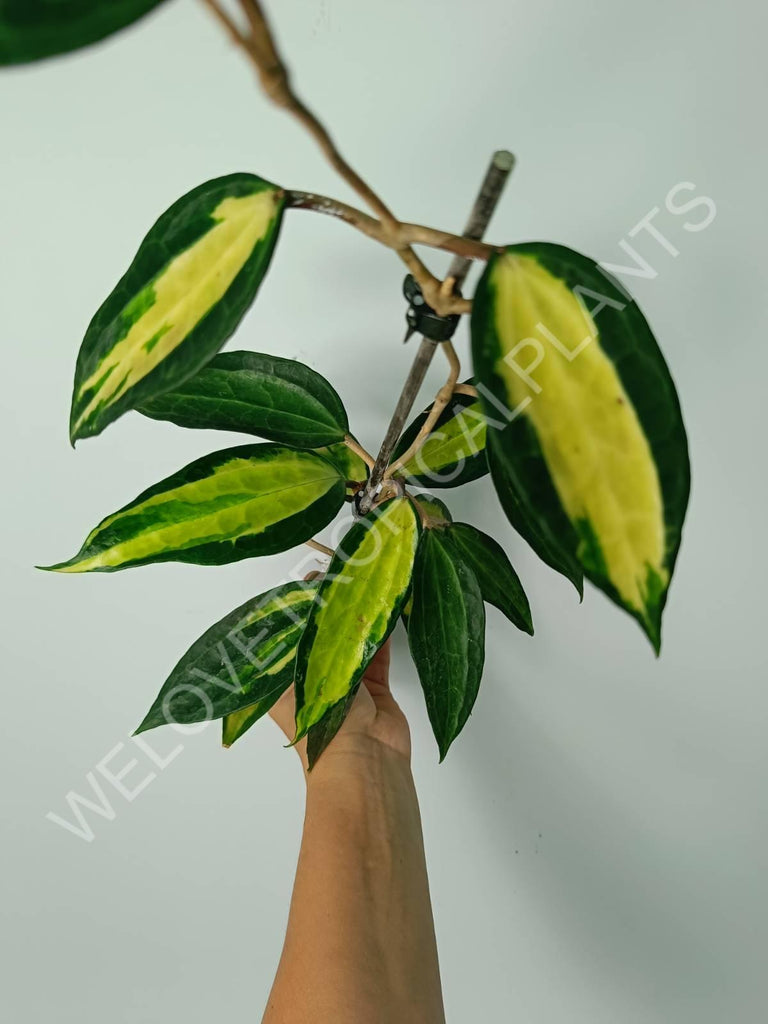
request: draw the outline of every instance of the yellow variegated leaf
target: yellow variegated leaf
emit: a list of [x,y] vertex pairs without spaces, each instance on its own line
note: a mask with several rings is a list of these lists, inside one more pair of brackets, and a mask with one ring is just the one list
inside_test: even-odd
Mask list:
[[383,504],[355,523],[345,536],[333,558],[310,611],[306,627],[299,645],[296,667],[296,712],[297,740],[319,723],[330,709],[346,699],[359,681],[371,660],[394,626],[407,597],[420,529],[419,518],[409,498],[395,498]]
[[277,587],[243,604],[205,631],[186,652],[169,675],[136,733],[140,733],[164,724],[189,724],[223,717],[225,745],[229,745],[255,721],[269,710],[292,682],[297,644],[305,623],[307,613],[317,589],[317,583],[295,581]]
[[[525,533],[530,518],[533,544],[537,525],[550,526],[550,539],[575,555],[587,575],[636,617],[658,647],[661,611],[677,551],[688,490],[687,447],[674,386],[648,325],[633,302],[589,260],[563,247],[532,243],[511,248],[491,261],[478,288],[473,309],[473,348],[475,367],[489,418],[509,422],[503,431],[489,431],[490,468],[512,520]],[[563,531],[554,520],[564,512],[571,527]]]
[[[486,422],[479,398],[461,393],[454,395],[415,455],[411,456],[396,472],[397,476],[415,485],[443,488],[460,486],[487,474],[488,468],[485,456],[486,434]],[[410,424],[399,441],[393,454],[393,463],[398,460],[411,448],[431,409],[427,409]]]
[[204,564],[223,564],[249,557],[283,551],[307,539],[328,524],[344,503],[345,481],[334,465],[310,451],[301,451],[271,444],[241,446],[209,454],[149,489],[124,508],[103,520],[87,537],[79,553],[66,562],[48,567],[59,572],[76,573],[113,570],[160,561],[177,561]]
[[74,388],[70,429],[72,440],[99,433],[106,425],[130,409],[180,384],[209,360],[228,339],[253,300],[267,268],[279,228],[283,205],[283,191],[253,175],[235,174],[206,183],[180,199],[156,223],[143,242],[129,270],[92,320],[79,353]]

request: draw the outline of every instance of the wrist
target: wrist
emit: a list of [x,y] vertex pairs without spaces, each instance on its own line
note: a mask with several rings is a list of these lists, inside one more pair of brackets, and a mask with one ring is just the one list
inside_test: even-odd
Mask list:
[[304,828],[334,844],[341,842],[350,843],[358,850],[376,850],[376,864],[386,872],[390,861],[402,847],[421,842],[421,827],[417,796],[408,758],[388,745],[368,737],[337,737],[306,776],[307,790]]
[[409,758],[391,746],[373,737],[361,734],[341,735],[336,737],[318,760],[311,772],[304,772],[308,791],[317,791],[328,789],[335,791],[377,789],[383,786],[404,785],[413,786]]

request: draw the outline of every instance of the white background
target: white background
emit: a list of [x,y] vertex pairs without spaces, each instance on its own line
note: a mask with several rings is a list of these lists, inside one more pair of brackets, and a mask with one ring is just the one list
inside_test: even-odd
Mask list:
[[[656,225],[680,252],[675,259],[644,231],[633,242],[658,273],[634,289],[664,348],[682,397],[692,450],[694,488],[658,663],[636,625],[590,587],[581,607],[568,583],[541,565],[505,522],[487,480],[446,496],[455,515],[499,535],[526,584],[537,627],[532,641],[489,610],[486,673],[475,713],[441,768],[401,632],[396,639],[393,683],[412,724],[448,1018],[533,1024],[754,1024],[766,1014],[766,714],[764,582],[766,330],[765,293],[765,8],[744,0],[644,0],[389,1],[287,0],[269,5],[299,89],[326,118],[346,153],[402,217],[460,230],[492,149],[511,147],[520,161],[490,234],[498,242],[540,238],[560,241],[608,262],[623,262],[620,240],[656,206]],[[197,3],[179,0],[105,46],[0,76],[0,276],[2,344],[3,816],[4,997],[13,1021],[120,1022],[259,1020],[281,945],[302,819],[302,785],[297,764],[270,723],[262,723],[229,753],[219,750],[215,728],[183,742],[183,751],[130,804],[109,787],[95,766],[116,747],[111,770],[139,759],[124,783],[136,787],[153,765],[128,739],[175,660],[211,622],[292,572],[292,554],[215,569],[169,564],[109,575],[58,578],[32,568],[71,556],[94,523],[156,480],[230,440],[129,416],[71,451],[66,420],[75,356],[85,327],[157,215],[186,190],[218,174],[249,169],[281,184],[351,198],[298,126],[262,100],[249,70]],[[300,211],[287,216],[271,273],[233,345],[304,359],[334,381],[363,443],[376,447],[414,350],[403,346],[402,269],[393,255],[341,224]],[[69,819],[67,791],[89,792],[88,771],[111,793],[114,821],[87,814],[96,839],[88,844],[46,818],[49,810]],[[717,217],[707,231],[691,232],[663,207],[668,190],[685,180],[716,201]],[[146,738],[166,754],[180,739],[162,730]]]

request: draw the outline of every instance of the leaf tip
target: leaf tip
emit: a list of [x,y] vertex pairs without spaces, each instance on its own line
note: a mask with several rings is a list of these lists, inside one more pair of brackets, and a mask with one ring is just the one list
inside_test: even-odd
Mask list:
[[656,658],[660,657],[661,647],[661,637],[662,617],[666,596],[667,588],[655,581],[657,585],[651,592],[645,602],[645,608],[638,620],[654,651]]
[[647,623],[643,625],[643,629],[652,647],[656,659],[660,658],[661,650],[661,638],[660,625]]
[[444,762],[453,741],[453,738],[446,741],[438,741],[439,760],[437,764],[441,764]]
[[34,567],[43,571],[60,573],[65,574],[76,574],[82,571],[79,567],[77,556],[75,556],[65,561],[48,565],[38,565]]
[[297,726],[296,733],[293,739],[284,745],[284,749],[290,749],[294,747],[297,743],[301,741],[307,733],[308,729],[302,729]]
[[79,430],[79,423],[75,416],[74,406],[71,411],[70,416],[68,432],[68,436],[71,448],[74,450],[78,441],[81,440],[84,435]]
[[68,562],[63,562],[61,563],[56,563],[49,565],[35,565],[34,568],[41,571],[48,572],[55,572],[59,573],[67,571]]
[[131,735],[136,736],[142,733],[150,730],[162,724],[169,724],[167,720],[165,720],[159,722],[154,720],[155,707],[153,706]]

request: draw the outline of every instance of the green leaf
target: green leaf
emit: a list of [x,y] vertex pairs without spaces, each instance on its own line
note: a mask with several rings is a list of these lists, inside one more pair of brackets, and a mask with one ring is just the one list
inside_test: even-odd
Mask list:
[[368,477],[368,468],[363,459],[348,447],[344,442],[316,448],[317,453],[321,455],[333,463],[348,482],[364,483]]
[[[423,529],[441,529],[448,526],[453,520],[450,512],[446,505],[439,499],[427,493],[422,493],[413,497],[414,503],[418,511]],[[401,619],[407,631],[413,601],[412,592],[410,592],[401,612]]]
[[314,450],[335,465],[346,481],[346,494],[347,500],[351,500],[368,479],[369,471],[365,461],[343,442],[335,444],[318,448]]
[[560,245],[535,242],[512,246],[488,262],[473,303],[472,340],[474,367],[488,421],[503,408],[509,424],[502,430],[489,429],[487,444],[492,477],[508,517],[546,560],[578,584],[579,571],[639,621],[657,652],[660,645],[661,617],[680,542],[690,483],[687,441],[676,391],[662,354],[641,311],[618,283],[589,259]]
[[0,65],[21,64],[78,49],[96,42],[131,24],[159,5],[164,0],[56,0],[0,0]]
[[[434,427],[418,452],[396,472],[396,476],[412,484],[437,488],[455,487],[479,478],[489,472],[484,454],[486,433],[485,416],[478,398],[457,393],[438,419]],[[395,449],[394,461],[407,452],[427,418],[430,409],[426,409],[412,422],[403,434]]]
[[469,524],[457,522],[447,526],[443,535],[445,540],[455,547],[462,559],[475,575],[479,584],[484,601],[495,606],[517,627],[530,635],[534,633],[529,603],[519,578],[502,547],[492,538]]
[[345,699],[362,677],[369,663],[394,627],[408,592],[420,528],[414,506],[408,498],[394,498],[384,503],[356,522],[346,534],[332,560],[310,611],[306,629],[300,642],[296,666],[296,741],[303,736],[324,717],[327,711]]
[[442,761],[453,741],[466,723],[478,693],[484,660],[485,611],[480,586],[472,570],[462,557],[457,547],[445,539],[446,530],[430,529],[422,533],[413,574],[413,601],[408,623],[409,645],[424,693],[429,717]]
[[360,681],[358,681],[346,696],[331,707],[318,722],[310,727],[307,733],[307,750],[308,768],[310,772],[319,758],[339,730],[351,708],[352,704],[359,689]]
[[429,494],[422,493],[413,498],[421,514],[422,525],[427,528],[439,528],[452,523],[452,516],[446,505],[439,499]]
[[344,503],[344,482],[337,469],[319,455],[270,444],[233,447],[207,455],[150,488],[125,507],[103,520],[87,537],[79,553],[67,561],[47,568],[61,572],[109,571],[156,562],[175,561],[219,566],[248,557],[282,552],[310,538],[332,520]]
[[[284,691],[283,690],[263,700],[237,711],[225,715],[222,720],[222,747],[229,748],[272,708]],[[291,683],[291,678],[284,689]]]
[[[577,541],[573,527],[562,508],[542,457],[534,431],[520,417],[502,431],[488,429],[486,453],[492,480],[502,507],[510,523],[521,534],[543,561],[572,582],[581,598],[583,594],[583,572],[575,554]],[[515,449],[513,453],[513,441],[505,435],[514,431]]]
[[275,356],[244,351],[218,354],[202,369],[171,390],[163,393],[141,406],[138,410],[151,418],[170,421],[183,427],[236,431],[301,448],[316,448],[342,442],[349,429],[346,411],[336,391],[322,376],[300,362]]
[[131,266],[92,319],[78,355],[70,423],[71,441],[97,434],[118,417],[168,390],[174,389],[208,362],[230,337],[254,299],[268,267],[279,230],[284,204],[283,190],[252,174],[240,173],[208,181],[178,200],[159,218],[142,243]]
[[[527,633],[534,635],[529,603],[520,581],[505,552],[495,540],[469,524],[454,523],[450,511],[444,503],[431,495],[422,493],[413,498],[420,512],[423,529],[439,529],[442,542],[453,548],[458,556],[474,573],[480,586],[483,600],[499,608],[511,622]],[[402,617],[407,629],[412,602],[409,600],[403,610]]]
[[[137,734],[164,724],[190,724],[235,715],[250,714],[247,728],[259,717],[267,712],[292,682],[297,645],[304,628],[308,611],[319,586],[313,581],[284,584],[244,603],[207,630],[188,650],[170,673],[145,718],[136,730]],[[234,722],[225,722],[225,744],[233,731]]]

